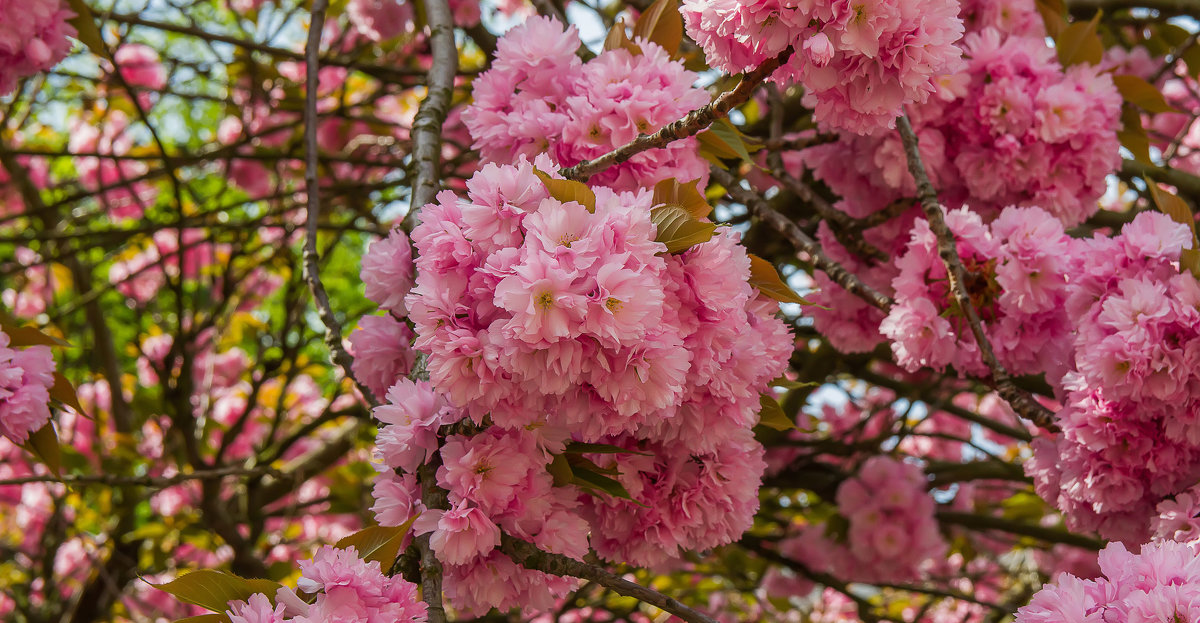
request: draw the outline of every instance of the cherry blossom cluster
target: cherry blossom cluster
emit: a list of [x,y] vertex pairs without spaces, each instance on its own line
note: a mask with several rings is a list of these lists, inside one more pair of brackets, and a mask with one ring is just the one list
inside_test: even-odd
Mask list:
[[65,57],[70,50],[71,42],[67,39],[76,35],[74,28],[66,22],[75,15],[63,0],[34,0],[27,2],[4,0],[0,5],[0,95],[8,94],[16,87],[19,80],[36,73],[50,69]]
[[301,575],[296,587],[304,593],[315,597],[310,601],[301,598],[289,588],[280,588],[274,597],[257,592],[246,600],[230,602],[226,615],[232,623],[321,623],[332,621],[372,623],[385,621],[404,623],[426,622],[426,605],[419,599],[416,585],[398,576],[391,578],[382,572],[379,562],[362,560],[353,546],[343,549],[324,546],[309,560],[300,562]]
[[[988,28],[967,34],[962,44],[965,60],[963,68],[939,80],[938,96],[907,109],[920,141],[922,158],[943,203],[951,208],[967,204],[990,220],[1000,209],[1013,205],[1043,207],[1069,226],[1080,223],[1097,210],[1096,199],[1105,191],[1105,176],[1119,165],[1117,130],[1122,100],[1108,73],[1086,63],[1063,69],[1041,35],[1022,36]],[[907,170],[902,143],[895,131],[863,136],[843,132],[839,141],[806,149],[801,159],[842,198],[836,205],[856,219],[884,209],[892,201],[915,197],[915,183]]]
[[[1000,362],[1008,369],[1062,376],[1070,346],[1066,311],[1068,262],[1071,243],[1060,222],[1041,208],[1008,208],[990,225],[985,225],[978,213],[963,208],[946,213],[945,221],[957,240],[957,250],[967,272],[966,288],[983,323],[984,330]],[[895,262],[900,272],[892,282],[896,302],[880,327],[880,332],[890,340],[897,363],[911,372],[926,367],[941,369],[951,365],[960,373],[985,376],[990,372],[980,358],[979,348],[963,314],[958,309],[951,293],[945,265],[938,254],[937,238],[925,220],[916,220],[906,251]]]
[[[416,526],[445,564],[447,595],[456,608],[476,612],[516,605],[543,610],[574,586],[573,582],[520,568],[497,550],[501,531],[555,553],[581,559],[589,543],[603,557],[652,567],[677,558],[681,551],[730,543],[750,525],[765,464],[750,429],[757,421],[761,391],[783,370],[792,345],[786,326],[772,315],[778,307],[749,286],[750,259],[733,234],[725,232],[682,252],[668,254],[651,219],[652,197],[648,191],[620,192],[593,186],[594,206],[552,198],[531,164],[522,157],[515,166],[486,165],[469,181],[466,199],[447,191],[424,209],[413,233],[418,277],[405,305],[417,332],[416,348],[428,353],[429,384],[400,380],[374,414],[384,425],[377,436],[377,456],[385,469],[374,486],[376,518],[384,525],[400,525],[421,511]],[[382,252],[363,269],[364,282],[377,299],[407,286],[404,267],[413,261],[406,250]],[[556,485],[551,464],[564,462],[597,474],[610,474],[632,499]],[[449,510],[423,509],[413,472],[439,453],[437,484],[448,493]],[[451,435],[439,450],[438,429],[468,417],[486,428],[474,435]],[[554,171],[550,158],[539,157],[538,166]],[[571,443],[600,444],[572,451]]]
[[1095,579],[1082,579],[1070,574],[1059,575],[1053,584],[1044,586],[1027,605],[1017,611],[1015,623],[1033,623],[1120,622],[1125,623],[1195,621],[1200,620],[1200,561],[1195,546],[1168,541],[1143,545],[1139,554],[1132,553],[1119,543],[1110,543],[1099,555],[1099,565],[1103,575]]
[[949,0],[859,0],[848,2],[822,0],[800,3],[769,0],[755,2],[683,0],[681,7],[688,34],[701,45],[711,66],[732,73],[746,72],[791,47],[794,51],[789,61],[772,76],[778,82],[798,82],[806,88],[805,104],[814,109],[816,120],[830,127],[865,134],[892,126],[906,104],[925,102],[937,89],[936,77],[955,69],[962,52],[954,45],[964,32],[957,1]]
[[359,322],[358,328],[349,335],[351,350],[355,358],[352,368],[353,375],[376,396],[382,398],[394,384],[409,373],[417,356],[411,345],[415,336],[408,325],[400,320],[408,315],[404,298],[413,286],[414,270],[411,245],[406,234],[401,229],[394,229],[383,239],[372,243],[363,257],[360,275],[367,297],[378,304],[381,309],[389,313],[382,316],[365,316]]
[[[709,102],[707,92],[692,85],[698,77],[654,42],[636,39],[641,55],[622,49],[607,50],[583,64],[575,53],[581,45],[575,26],[564,27],[552,18],[532,17],[500,38],[492,67],[473,82],[473,103],[465,108],[462,118],[485,162],[510,163],[522,155],[530,159],[547,152],[559,167],[569,166],[603,155],[641,135],[652,133]],[[620,191],[650,186],[664,179],[707,181],[709,164],[698,155],[698,144],[694,137],[675,141],[665,148],[648,150],[593,176],[591,181]]]
[[1026,464],[1040,495],[1063,511],[1069,527],[1075,530],[1099,530],[1105,537],[1138,543],[1149,537],[1149,521],[1160,501],[1193,485],[1200,476],[1200,398],[1195,389],[1200,383],[1200,286],[1193,274],[1180,272],[1177,263],[1181,250],[1192,246],[1191,231],[1162,213],[1141,213],[1117,235],[1077,241],[1072,257],[1070,293],[1065,308],[1076,334],[1070,370],[1063,380],[1065,399],[1057,417],[1063,432],[1052,439],[1040,438],[1034,443],[1034,460]]
[[54,384],[55,364],[49,347],[42,345],[14,348],[10,348],[11,337],[0,329],[0,434],[17,444],[24,443],[30,434],[36,431],[49,422],[50,416],[49,404],[50,400],[49,390]]
[[848,522],[846,533],[839,539],[830,538],[821,524],[806,525],[799,535],[784,542],[781,551],[819,570],[833,573],[839,577],[865,582],[882,581],[893,582],[918,578],[927,571],[930,562],[944,556],[947,546],[934,517],[936,504],[928,492],[926,476],[920,466],[877,454],[864,462],[857,474],[840,484],[836,496],[838,511]]

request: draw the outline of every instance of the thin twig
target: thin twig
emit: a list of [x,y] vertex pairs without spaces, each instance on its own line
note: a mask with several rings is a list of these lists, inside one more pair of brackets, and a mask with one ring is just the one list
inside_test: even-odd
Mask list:
[[917,184],[918,197],[930,227],[937,238],[939,254],[947,270],[950,288],[958,306],[966,318],[980,351],[981,357],[992,374],[992,380],[998,392],[1019,415],[1041,427],[1053,431],[1058,430],[1053,413],[1039,403],[1027,392],[1017,387],[1004,367],[997,358],[983,329],[982,322],[966,288],[966,271],[957,250],[955,236],[946,224],[940,203],[920,156],[917,138],[907,117],[902,115],[897,121],[908,162],[908,167]]
[[[317,249],[317,237],[320,208],[320,197],[317,128],[317,117],[318,65],[320,41],[328,0],[314,0],[309,34],[305,50],[306,68],[306,79],[304,121],[306,171],[305,175],[307,199],[306,230],[303,253],[303,275],[316,303],[318,315],[326,328],[324,340],[334,360],[349,378],[354,379],[352,368],[353,359],[345,349],[342,342],[342,328],[331,306],[330,301],[319,274],[319,255]],[[372,392],[354,380],[365,398],[373,407],[378,404]]]
[[576,560],[563,555],[544,552],[528,542],[501,533],[501,551],[513,560],[526,568],[564,577],[574,577],[593,582],[608,588],[621,595],[631,597],[670,613],[689,623],[717,623],[714,619],[679,602],[668,596],[617,576],[599,567]]
[[726,189],[727,193],[735,200],[746,205],[752,214],[765,222],[787,238],[796,249],[808,255],[816,267],[824,272],[836,283],[848,292],[861,298],[870,304],[886,312],[892,305],[891,299],[860,280],[858,277],[823,253],[819,244],[785,216],[774,209],[759,195],[740,186],[737,179],[730,173],[718,167],[711,167],[711,175],[714,180]]
[[690,137],[707,128],[711,123],[725,117],[734,108],[748,101],[758,86],[786,61],[793,52],[790,46],[777,56],[765,61],[752,71],[745,74],[733,90],[723,93],[707,105],[690,112],[682,118],[669,124],[651,135],[642,134],[628,143],[592,160],[587,160],[558,171],[564,178],[585,181],[593,175],[611,167],[627,161],[636,154],[650,149],[664,147],[672,142]]
[[0,479],[0,486],[6,486],[36,483],[95,484],[115,487],[126,486],[140,486],[154,488],[164,488],[195,480],[218,480],[232,476],[255,477],[270,474],[279,475],[279,471],[268,466],[260,466],[250,469],[235,467],[218,468],[178,474],[168,477],[145,476],[141,477],[129,477],[106,474],[66,475],[59,476],[43,475],[4,479]]

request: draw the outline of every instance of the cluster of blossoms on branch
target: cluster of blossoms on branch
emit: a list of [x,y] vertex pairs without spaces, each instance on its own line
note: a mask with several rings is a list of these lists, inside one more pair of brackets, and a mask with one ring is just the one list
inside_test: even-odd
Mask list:
[[839,513],[847,522],[841,535],[830,534],[832,526],[814,524],[803,527],[800,534],[781,543],[780,551],[818,571],[830,573],[848,580],[867,582],[894,582],[920,578],[934,562],[944,556],[947,546],[934,518],[935,502],[927,491],[927,479],[920,466],[883,456],[874,456],[865,461],[856,475],[845,480],[838,488],[836,498]]
[[1071,574],[1063,574],[1035,595],[1029,605],[1018,610],[1015,623],[1134,623],[1200,621],[1200,559],[1193,545],[1167,541],[1142,546],[1140,553],[1134,554],[1119,543],[1111,543],[1098,555],[1102,576],[1095,579],[1081,579]]
[[962,52],[955,44],[964,31],[955,0],[872,0],[861,2],[810,2],[798,3],[770,0],[757,2],[684,0],[681,7],[689,35],[703,48],[710,65],[730,73],[746,72],[792,47],[793,55],[771,77],[782,84],[797,82],[806,88],[805,104],[814,109],[815,119],[827,126],[864,134],[893,126],[904,105],[924,102],[939,89],[935,78],[953,68]]
[[[531,159],[546,152],[558,167],[568,167],[604,154],[642,134],[650,134],[709,102],[707,92],[694,86],[697,77],[656,43],[636,38],[640,55],[625,49],[606,50],[584,64],[575,53],[581,45],[575,26],[564,27],[553,18],[533,17],[500,38],[492,67],[473,82],[473,103],[464,110],[462,118],[484,162],[513,163],[519,155]],[[697,139],[687,137],[663,148],[644,151],[592,177],[591,182],[627,192],[667,179],[708,181],[708,162],[699,156]]]
[[418,623],[426,621],[426,605],[418,597],[417,586],[398,576],[387,576],[382,572],[379,561],[364,561],[353,546],[343,549],[324,546],[311,559],[299,562],[301,574],[296,587],[312,600],[301,599],[291,588],[281,587],[273,597],[260,592],[252,595],[248,599],[231,602],[226,614],[232,623],[323,623],[331,621]]
[[[1069,347],[1066,338],[1070,328],[1063,307],[1067,297],[1067,276],[1070,242],[1059,221],[1041,208],[1008,208],[991,225],[984,225],[978,213],[963,208],[946,213],[946,223],[955,236],[957,251],[969,273],[967,289],[998,358],[1006,368],[1048,374],[1052,379],[1062,376]],[[916,220],[906,250],[895,262],[899,272],[892,283],[897,301],[879,328],[881,333],[890,340],[897,363],[912,372],[924,367],[944,369],[948,364],[961,373],[983,376],[989,374],[963,314],[955,308],[944,263],[939,256],[937,240],[926,220]]]
[[[600,185],[590,188],[595,200],[563,201],[551,196],[532,165],[521,156],[515,165],[485,165],[469,182],[466,199],[447,191],[424,209],[412,236],[417,249],[417,282],[405,304],[418,333],[416,347],[428,353],[429,386],[402,380],[388,391],[388,403],[375,411],[382,423],[377,452],[387,468],[375,486],[377,519],[386,525],[400,525],[422,508],[413,471],[438,456],[437,483],[449,493],[450,510],[425,509],[417,524],[446,566],[446,592],[452,604],[469,612],[516,605],[546,609],[574,583],[519,567],[496,549],[501,530],[550,551],[581,560],[588,542],[602,557],[653,566],[673,561],[683,551],[731,542],[751,524],[763,468],[762,449],[751,433],[767,382],[781,373],[792,345],[787,329],[773,314],[777,304],[760,296],[748,282],[751,261],[733,233],[719,232],[710,240],[672,254],[658,240],[650,191],[619,192]],[[370,258],[364,274],[369,290],[381,294],[406,281],[407,249],[387,246],[399,269],[385,270],[379,258]],[[552,463],[618,484],[632,499],[556,485]],[[475,435],[451,435],[439,450],[438,429],[468,416],[485,430]],[[554,171],[553,161],[541,155],[537,166]]]
[[1144,542],[1150,535],[1150,520],[1160,502],[1185,490],[1200,478],[1200,430],[1194,417],[1200,410],[1200,398],[1196,394],[1200,356],[1200,283],[1192,273],[1179,271],[1180,250],[1193,246],[1192,230],[1162,214],[1144,213],[1125,226],[1119,235],[1077,241],[1070,258],[1072,279],[1065,308],[1075,332],[1070,367],[1063,381],[1063,408],[1056,414],[1063,431],[1053,438],[1040,438],[1034,442],[1035,456],[1026,469],[1034,478],[1039,494],[1062,510],[1069,526],[1077,530],[1097,530],[1104,536],[1133,543]]

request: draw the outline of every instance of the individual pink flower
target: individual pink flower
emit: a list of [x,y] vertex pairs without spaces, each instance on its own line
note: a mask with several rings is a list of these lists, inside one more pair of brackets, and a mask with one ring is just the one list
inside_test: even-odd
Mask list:
[[477,507],[471,506],[465,501],[448,511],[432,510],[424,512],[413,526],[417,534],[432,532],[430,539],[430,546],[437,554],[439,559],[448,564],[464,564],[477,557],[487,554],[500,544],[500,531],[492,521]]

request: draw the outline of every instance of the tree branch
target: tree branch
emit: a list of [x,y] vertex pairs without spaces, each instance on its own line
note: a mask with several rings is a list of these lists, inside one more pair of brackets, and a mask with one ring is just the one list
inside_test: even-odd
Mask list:
[[656,591],[621,578],[601,568],[561,555],[542,551],[532,544],[502,533],[501,538],[501,551],[519,564],[527,568],[558,576],[580,578],[608,588],[621,595],[631,597],[670,613],[689,623],[717,623],[714,619],[681,603],[674,599]]
[[966,318],[980,350],[981,358],[992,374],[992,380],[998,392],[1018,414],[1037,425],[1051,431],[1058,430],[1053,413],[1039,403],[1027,392],[1017,387],[1006,370],[997,358],[983,329],[982,322],[965,286],[966,272],[957,251],[955,236],[945,222],[942,208],[920,156],[917,138],[907,117],[902,115],[897,121],[908,162],[908,169],[917,183],[918,197],[931,229],[937,238],[939,254],[947,270],[950,287],[956,302]]
[[892,305],[891,299],[863,282],[855,275],[823,253],[819,244],[785,216],[775,210],[759,195],[740,186],[737,179],[730,173],[718,167],[711,167],[711,177],[724,187],[729,195],[738,202],[745,204],[752,214],[764,221],[787,238],[797,250],[809,255],[816,267],[826,273],[832,280],[851,294],[858,296],[874,306],[886,312]]
[[586,182],[591,176],[610,167],[627,161],[636,154],[650,149],[663,147],[675,141],[690,137],[705,129],[713,122],[726,116],[730,110],[748,101],[758,86],[786,61],[793,52],[790,46],[777,56],[765,61],[752,71],[744,75],[734,89],[721,94],[708,105],[692,111],[680,119],[667,125],[652,135],[640,135],[628,143],[592,160],[587,160],[558,171],[563,177]]
[[449,111],[453,92],[453,83],[458,70],[458,51],[454,40],[452,15],[446,0],[422,0],[429,25],[432,62],[427,78],[428,92],[420,105],[412,126],[414,181],[409,210],[403,222],[405,228],[410,230],[416,224],[416,216],[423,206],[433,201],[439,185],[439,172],[442,137],[442,128]]

